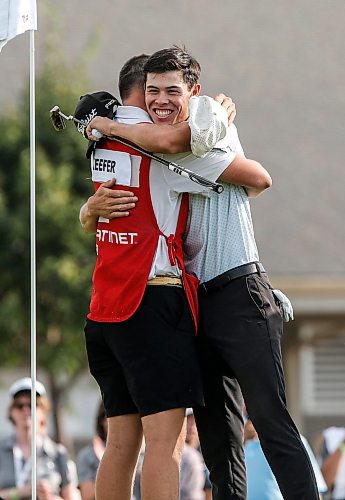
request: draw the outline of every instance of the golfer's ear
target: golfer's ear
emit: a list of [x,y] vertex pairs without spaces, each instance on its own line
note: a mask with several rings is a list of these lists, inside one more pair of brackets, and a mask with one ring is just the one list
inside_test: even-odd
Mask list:
[[196,84],[195,84],[192,90],[191,95],[191,96],[195,96],[199,95],[201,89],[201,85],[198,83]]

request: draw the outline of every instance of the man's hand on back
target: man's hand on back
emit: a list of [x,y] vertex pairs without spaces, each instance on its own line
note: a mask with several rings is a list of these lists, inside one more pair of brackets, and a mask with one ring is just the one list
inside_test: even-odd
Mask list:
[[112,187],[116,185],[116,180],[114,179],[109,180],[109,181],[102,183],[97,191],[88,199],[87,204],[90,215],[99,217],[100,216],[108,219],[112,219],[122,217],[129,215],[128,210],[134,208],[138,199],[132,192],[123,190],[113,190]]
[[129,210],[133,209],[138,199],[133,192],[122,190],[113,190],[112,187],[117,184],[115,178],[101,184],[99,188],[88,200],[82,207],[80,211],[79,218],[82,226],[85,232],[92,233],[96,232],[98,218],[103,217],[107,219],[113,219],[129,216]]
[[227,112],[228,116],[228,124],[230,125],[234,121],[236,114],[236,109],[235,104],[230,97],[229,97],[222,93],[215,95],[214,99],[224,107]]

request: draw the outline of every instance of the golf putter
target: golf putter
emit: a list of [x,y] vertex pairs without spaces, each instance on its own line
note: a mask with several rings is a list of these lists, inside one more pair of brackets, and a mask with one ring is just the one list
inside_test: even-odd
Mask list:
[[[119,137],[110,137],[104,136],[105,138],[110,140],[117,141],[124,145],[128,146],[142,154],[166,166],[170,170],[181,176],[188,178],[192,181],[209,189],[219,194],[223,192],[224,188],[221,184],[215,183],[176,163],[168,161],[135,145],[132,144]],[[86,124],[72,116],[73,115],[68,116],[61,112],[60,108],[56,104],[50,111],[50,116],[55,130],[59,132],[66,128],[65,120],[69,121],[73,121],[85,128]],[[98,130],[92,128],[92,134],[96,139],[101,139],[103,136]]]
[[[61,131],[65,129],[66,125],[65,120],[74,122],[80,125],[86,129],[86,124],[71,115],[68,116],[61,112],[60,108],[56,104],[50,111],[50,115],[53,125],[54,129],[57,131]],[[100,132],[93,128],[92,133],[98,140],[104,136]]]

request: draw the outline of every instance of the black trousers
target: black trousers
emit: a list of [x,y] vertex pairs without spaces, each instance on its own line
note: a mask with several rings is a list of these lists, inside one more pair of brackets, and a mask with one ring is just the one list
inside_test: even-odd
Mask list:
[[319,498],[313,469],[296,427],[287,409],[281,351],[282,319],[279,306],[274,298],[266,274],[252,274],[234,280],[223,288],[206,294],[200,293],[200,334],[198,339],[203,376],[205,401],[206,407],[194,409],[203,455],[210,472],[214,500],[246,499],[246,482],[243,447],[242,393],[247,411],[258,433],[262,448],[280,487],[284,500],[315,500]]

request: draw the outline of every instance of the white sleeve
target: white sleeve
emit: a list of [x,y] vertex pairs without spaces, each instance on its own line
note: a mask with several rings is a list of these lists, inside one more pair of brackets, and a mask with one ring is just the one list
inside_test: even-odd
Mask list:
[[225,150],[229,149],[233,152],[235,152],[238,154],[244,155],[244,152],[239,139],[238,132],[236,127],[233,123],[228,127],[226,137],[220,141],[215,145],[215,149],[218,150],[218,149]]
[[[176,163],[213,182],[215,182],[234,159],[237,153],[228,149],[224,150],[212,151],[202,158],[198,158],[191,154],[185,155],[164,155],[165,159]],[[201,193],[208,194],[210,190],[198,184],[183,176],[177,174],[171,171],[166,167],[162,167],[164,169],[164,175],[167,183],[172,190],[179,192]]]

